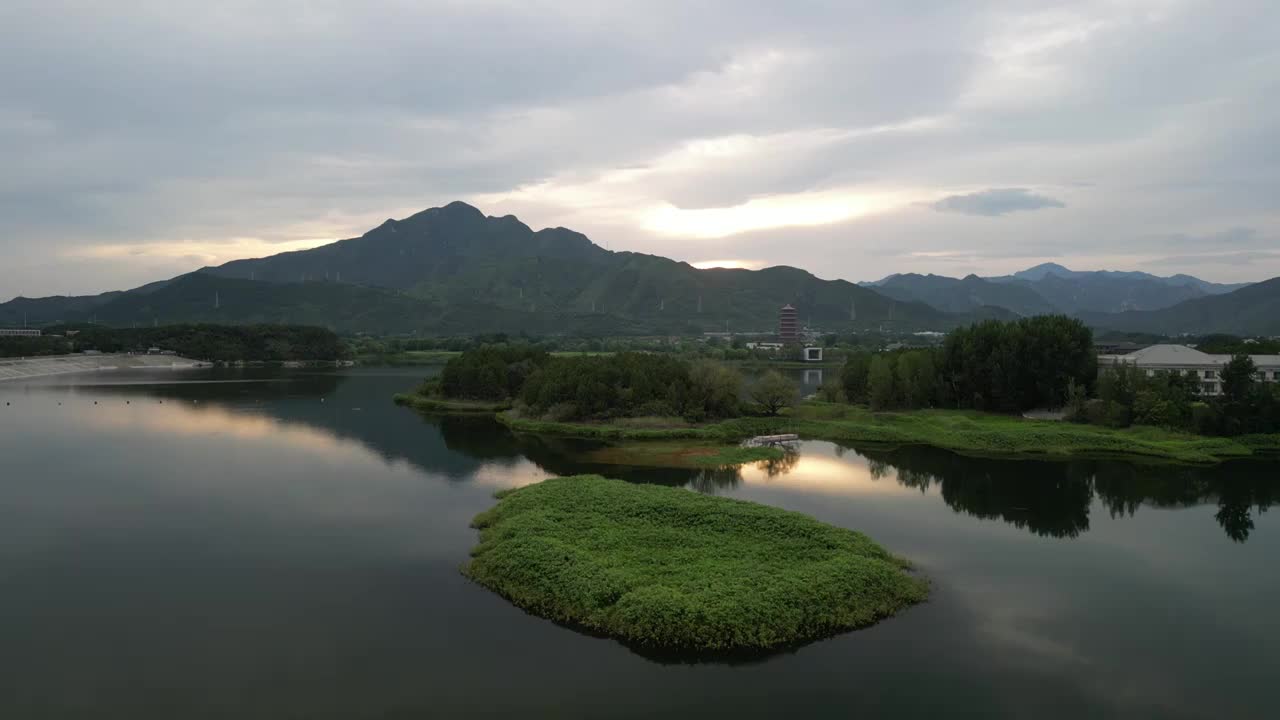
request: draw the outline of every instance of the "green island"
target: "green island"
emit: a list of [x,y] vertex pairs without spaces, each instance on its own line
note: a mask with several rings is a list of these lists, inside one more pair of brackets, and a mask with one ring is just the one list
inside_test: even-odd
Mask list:
[[630,646],[660,650],[720,653],[761,651],[792,646],[873,624],[927,598],[928,583],[909,572],[909,563],[892,555],[861,533],[824,524],[807,516],[754,503],[659,486],[633,484],[596,476],[553,478],[537,484],[497,493],[499,504],[473,519],[481,537],[463,574],[533,614],[617,639]]

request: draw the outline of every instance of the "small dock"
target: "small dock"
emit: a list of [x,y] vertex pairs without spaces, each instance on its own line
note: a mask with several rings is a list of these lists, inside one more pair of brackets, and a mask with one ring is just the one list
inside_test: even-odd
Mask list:
[[766,435],[753,437],[747,440],[742,443],[743,447],[757,447],[786,445],[792,443],[798,442],[800,438],[797,434],[780,434],[776,435]]

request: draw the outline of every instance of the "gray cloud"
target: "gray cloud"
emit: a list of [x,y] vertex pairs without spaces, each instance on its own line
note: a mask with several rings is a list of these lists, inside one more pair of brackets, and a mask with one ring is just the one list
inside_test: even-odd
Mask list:
[[940,212],[951,212],[971,215],[990,216],[998,216],[1020,211],[1027,211],[1048,208],[1062,208],[1067,206],[1062,202],[1047,196],[1035,194],[1028,189],[1018,188],[1006,188],[1004,189],[993,189],[962,195],[952,195],[935,202],[931,207]]
[[[426,2],[313,0],[86,4],[72,0],[11,0],[0,7],[0,68],[0,302],[20,291],[92,292],[136,284],[184,270],[187,256],[361,233],[383,219],[456,199],[472,200],[494,215],[513,211],[533,226],[568,224],[611,246],[692,259],[740,257],[806,266],[827,276],[866,280],[896,271],[957,272],[957,258],[972,258],[973,271],[993,275],[1049,255],[1066,265],[1132,267],[1156,260],[1194,274],[1201,239],[1252,252],[1280,233],[1274,188],[1280,187],[1280,97],[1273,39],[1280,22],[1280,3],[1200,0],[1140,7],[1097,0],[1052,5],[988,0],[913,3],[741,0],[605,4],[576,0]],[[833,193],[854,203],[861,192],[901,199],[898,205],[819,227],[774,226],[731,237],[693,238],[656,232],[642,220],[650,207],[721,209],[782,196]],[[1263,256],[1251,265],[1212,265],[1212,279],[1242,280],[1280,274],[1280,260]],[[98,253],[103,247],[166,247],[162,256]],[[1001,216],[1000,223],[975,223],[963,213]]]

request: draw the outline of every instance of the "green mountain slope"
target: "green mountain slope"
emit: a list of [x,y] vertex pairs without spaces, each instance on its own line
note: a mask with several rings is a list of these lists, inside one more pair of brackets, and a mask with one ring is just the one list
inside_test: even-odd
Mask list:
[[919,301],[941,310],[949,312],[971,312],[983,307],[999,307],[1024,316],[1056,312],[1056,308],[1032,289],[1019,284],[990,282],[972,274],[961,279],[930,274],[926,275],[910,273],[890,275],[873,286],[877,292],[902,301]]
[[86,298],[20,299],[0,306],[0,323],[17,324],[25,311],[30,324],[91,320],[114,325],[197,322],[315,324],[346,332],[454,334],[512,332],[579,334],[686,334],[712,330],[773,332],[779,307],[789,303],[798,308],[802,322],[829,331],[884,327],[899,330],[943,330],[983,317],[1011,315],[1007,311],[982,306],[969,314],[946,313],[921,302],[896,300],[846,281],[826,281],[797,268],[775,267],[757,271],[725,269],[700,270],[680,261],[638,253],[609,251],[564,227],[534,231],[513,217],[489,217],[465,203],[456,203],[388,221],[361,236],[309,250],[228,263],[126,292]]
[[93,296],[55,296],[40,298],[31,298],[19,297],[0,305],[0,327],[20,327],[26,324],[36,326],[53,324],[68,320],[77,320],[91,316],[94,309],[110,301],[121,294],[117,291]]
[[1113,313],[1082,313],[1081,318],[1096,328],[1131,332],[1153,332],[1171,335],[1223,333],[1239,335],[1280,335],[1280,276],[1230,293],[1190,300],[1162,310]]
[[237,261],[201,272],[221,277],[285,283],[325,280],[332,284],[356,283],[397,290],[452,311],[482,304],[540,317],[571,318],[567,331],[604,322],[590,319],[611,315],[637,331],[774,330],[778,308],[789,303],[799,308],[802,321],[831,330],[888,325],[901,329],[945,329],[967,320],[916,302],[897,301],[845,281],[824,281],[805,271],[783,266],[756,271],[720,269],[699,270],[685,263],[647,254],[607,251],[576,232],[560,228],[535,231],[512,217],[491,218],[465,203],[454,203],[397,221],[389,220],[363,236],[319,248],[260,259]]
[[1027,288],[1039,295],[1060,311],[1068,313],[1117,312],[1132,310],[1159,310],[1186,301],[1235,291],[1247,286],[1243,284],[1228,285],[1212,283],[1186,275],[1163,277],[1141,272],[1093,271],[1072,271],[1060,265],[1050,263],[1037,266],[1009,276],[986,278],[990,282]]

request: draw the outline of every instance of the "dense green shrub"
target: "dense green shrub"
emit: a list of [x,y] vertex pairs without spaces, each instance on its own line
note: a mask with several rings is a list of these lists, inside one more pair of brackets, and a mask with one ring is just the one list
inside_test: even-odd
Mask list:
[[550,357],[544,350],[524,345],[503,346],[486,346],[464,352],[458,356],[449,360],[441,373],[439,391],[444,397],[458,399],[502,400],[518,396],[529,375],[549,361]]
[[646,353],[620,353],[613,356],[553,357],[529,375],[518,395],[531,413],[559,421],[647,416],[676,416],[695,421],[736,416],[739,412],[740,375],[733,369],[706,361],[694,363],[672,356]]

